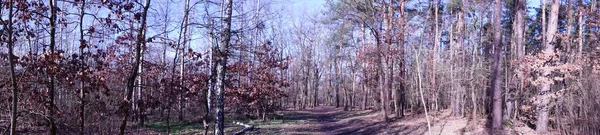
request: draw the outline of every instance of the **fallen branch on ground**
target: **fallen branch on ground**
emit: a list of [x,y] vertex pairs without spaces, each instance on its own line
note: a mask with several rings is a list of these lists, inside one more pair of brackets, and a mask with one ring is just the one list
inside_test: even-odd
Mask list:
[[241,130],[233,134],[234,135],[239,135],[244,133],[245,132],[250,130],[254,128],[254,126],[250,125],[240,122],[238,122],[234,121],[233,123],[237,125],[240,125],[245,127]]

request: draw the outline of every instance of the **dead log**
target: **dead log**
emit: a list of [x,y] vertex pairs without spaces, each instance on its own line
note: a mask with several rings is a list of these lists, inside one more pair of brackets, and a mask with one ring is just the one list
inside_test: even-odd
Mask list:
[[239,135],[243,134],[247,131],[251,130],[255,127],[251,125],[250,125],[240,122],[238,122],[234,121],[233,123],[237,125],[239,125],[245,127],[241,130],[233,134],[234,135]]

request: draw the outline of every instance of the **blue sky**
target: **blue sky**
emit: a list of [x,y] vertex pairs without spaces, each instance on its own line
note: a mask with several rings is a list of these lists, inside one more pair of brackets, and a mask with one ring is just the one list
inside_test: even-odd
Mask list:
[[297,17],[297,18],[294,19],[300,19],[306,17],[306,16],[317,15],[320,10],[324,9],[325,0],[290,0],[291,2],[291,10],[287,11],[290,12],[289,15]]

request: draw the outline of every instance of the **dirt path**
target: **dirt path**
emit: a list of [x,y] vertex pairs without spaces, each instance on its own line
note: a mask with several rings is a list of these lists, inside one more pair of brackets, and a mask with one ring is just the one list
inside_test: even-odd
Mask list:
[[[390,116],[390,121],[384,122],[382,119],[382,113],[369,110],[361,111],[345,111],[341,108],[329,107],[318,107],[310,109],[300,110],[282,111],[284,119],[276,124],[266,125],[261,125],[257,126],[258,129],[247,134],[292,134],[331,135],[353,135],[390,134],[413,135],[428,134],[426,120],[424,114],[409,115],[399,119],[394,118],[394,115]],[[432,135],[481,135],[488,134],[485,128],[486,119],[479,119],[477,124],[473,124],[469,119],[462,117],[451,117],[449,111],[443,110],[436,113],[431,113],[430,118],[432,122],[431,129]],[[531,134],[533,130],[529,129],[524,130],[520,129],[516,129],[511,131],[509,129],[510,134]]]
[[380,123],[380,120],[376,119],[377,113],[370,111],[344,111],[340,108],[330,107],[318,107],[313,109],[302,110],[286,111],[282,112],[284,116],[284,123],[275,125],[266,125],[259,127],[261,132],[271,133],[294,134],[345,134],[352,133],[361,134],[358,130],[371,125]]
[[[344,111],[340,108],[330,107],[318,107],[306,110],[286,111],[282,112],[286,121],[284,124],[270,125],[264,125],[259,128],[258,132],[270,134],[322,134],[326,135],[335,134],[424,134],[426,131],[426,121],[422,118],[411,118],[407,117],[402,119],[396,119],[392,116],[390,121],[384,123],[380,112],[375,112],[370,110],[364,111]],[[444,124],[437,132],[440,133],[442,132],[449,133],[455,132],[449,130],[460,130]],[[448,123],[452,125],[457,123]]]

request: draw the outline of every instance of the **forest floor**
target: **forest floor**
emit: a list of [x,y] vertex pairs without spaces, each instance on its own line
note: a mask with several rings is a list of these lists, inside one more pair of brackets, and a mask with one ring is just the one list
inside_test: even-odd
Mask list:
[[[384,122],[382,118],[382,113],[378,111],[367,110],[353,111],[345,111],[341,108],[329,107],[318,107],[304,110],[283,111],[284,119],[292,122],[273,125],[258,126],[258,130],[252,131],[258,134],[320,134],[324,135],[339,134],[427,134],[427,121],[423,114],[408,115],[403,118],[399,119],[392,115],[388,121]],[[461,118],[451,117],[449,111],[441,111],[438,113],[433,113],[430,118],[432,124],[431,132],[436,135],[443,134],[443,135],[462,134],[487,134],[484,127],[485,120],[480,120],[478,126],[468,126],[469,120],[465,118]]]
[[[323,106],[301,110],[289,110],[277,112],[278,118],[264,121],[259,120],[241,121],[247,124],[253,125],[256,129],[246,132],[246,134],[300,134],[321,135],[354,134],[364,135],[379,134],[428,134],[427,121],[423,113],[413,114],[405,112],[405,117],[399,119],[390,114],[387,122],[383,121],[381,111],[365,110],[355,110],[345,111],[341,108]],[[487,121],[485,118],[481,118],[474,122],[470,119],[465,117],[452,117],[449,110],[442,110],[434,113],[430,113],[431,129],[431,135],[480,135],[489,134],[489,129],[485,129]],[[185,135],[191,135],[204,134],[203,125],[197,118],[193,118],[197,120],[184,121],[173,120],[170,125],[172,134]],[[166,130],[166,123],[163,121],[149,121],[142,127],[135,123],[130,123],[126,134],[141,135],[165,134]],[[504,134],[522,134],[531,135],[536,133],[532,129],[526,126],[514,126],[505,128]],[[226,134],[231,134],[240,130],[244,127],[238,125],[234,125],[232,120],[226,120],[225,127]],[[26,134],[38,134],[38,132],[27,131]]]
[[[383,122],[381,111],[363,110],[358,110],[344,111],[343,108],[327,107],[317,107],[303,110],[290,110],[277,112],[282,118],[273,120],[261,121],[244,121],[245,123],[256,126],[254,130],[246,132],[246,134],[298,134],[325,135],[348,134],[358,134],[362,135],[373,134],[427,134],[427,121],[424,114],[408,114],[403,118],[398,119],[391,115],[389,121]],[[472,134],[477,135],[490,134],[486,128],[486,119],[480,119],[476,122],[470,121],[470,119],[450,116],[450,111],[443,110],[436,113],[430,113],[431,129],[432,135],[453,135]],[[203,134],[203,130],[196,128],[202,125],[194,125],[183,123],[173,123],[176,128],[175,134]],[[513,134],[536,134],[531,128],[525,127],[515,127],[507,129],[506,133]],[[241,130],[244,127],[232,124],[228,121],[225,129],[227,134]],[[156,127],[146,125],[151,129]]]

